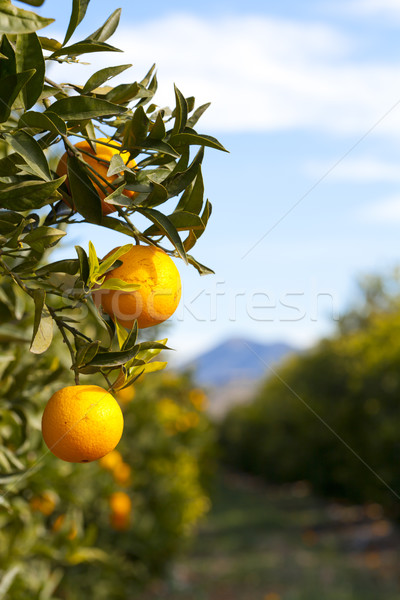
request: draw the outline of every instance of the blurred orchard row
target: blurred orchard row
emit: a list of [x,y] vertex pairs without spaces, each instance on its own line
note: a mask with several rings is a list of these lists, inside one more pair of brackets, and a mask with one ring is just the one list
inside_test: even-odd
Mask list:
[[[207,400],[203,390],[194,388],[188,376],[165,372],[146,376],[131,386],[120,391],[116,396],[124,413],[125,433],[117,449],[99,461],[84,465],[62,462],[49,452],[42,441],[40,422],[44,405],[53,392],[71,380],[68,352],[60,339],[56,339],[50,351],[37,357],[28,352],[33,315],[23,294],[0,280],[0,388],[1,392],[0,453],[1,478],[0,513],[0,569],[2,573],[0,598],[33,599],[126,598],[126,594],[165,574],[174,558],[182,551],[200,519],[210,506],[207,489],[213,466],[214,445],[213,432],[204,411]],[[86,327],[93,334],[97,324],[88,317]]]
[[221,426],[221,437],[226,461],[235,467],[264,477],[271,482],[288,482],[307,480],[318,494],[363,503],[379,503],[394,517],[400,517],[400,290],[399,272],[387,278],[369,277],[362,283],[359,303],[342,318],[334,336],[321,342],[312,350],[292,357],[264,382],[253,403],[232,409]]

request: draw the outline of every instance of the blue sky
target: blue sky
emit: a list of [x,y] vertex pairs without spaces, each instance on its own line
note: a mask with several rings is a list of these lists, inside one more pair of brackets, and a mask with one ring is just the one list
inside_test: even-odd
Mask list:
[[[396,264],[400,255],[400,103],[400,47],[398,40],[400,5],[393,0],[262,1],[203,2],[189,6],[187,2],[147,3],[121,1],[112,5],[102,0],[91,0],[86,26],[83,22],[75,35],[75,41],[95,30],[115,7],[123,7],[122,24],[110,42],[125,50],[125,54],[86,56],[92,66],[53,69],[52,77],[64,81],[84,82],[92,72],[106,64],[133,63],[134,67],[121,76],[121,82],[141,78],[153,61],[157,63],[160,86],[156,99],[160,105],[172,102],[173,81],[187,95],[195,95],[198,103],[213,102],[199,129],[219,138],[230,151],[229,155],[210,150],[206,155],[204,173],[207,193],[215,208],[208,229],[192,254],[216,271],[216,276],[200,278],[194,270],[179,263],[184,288],[183,299],[170,332],[171,343],[185,358],[229,336],[244,336],[266,341],[281,339],[304,347],[331,331],[335,320],[353,298],[356,277],[369,272],[383,272]],[[47,34],[61,37],[68,20],[70,3],[47,0],[39,12],[58,19]],[[85,244],[91,238],[101,255],[122,240],[90,226],[84,232],[74,229],[75,242]]]

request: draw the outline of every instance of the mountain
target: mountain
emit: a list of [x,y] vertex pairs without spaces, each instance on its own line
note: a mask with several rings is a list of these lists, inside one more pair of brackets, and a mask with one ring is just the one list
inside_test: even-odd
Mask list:
[[184,367],[193,371],[195,381],[200,385],[216,387],[220,387],[237,382],[256,382],[268,374],[268,366],[275,364],[288,354],[298,351],[293,347],[283,342],[264,344],[244,339],[231,339],[224,342],[193,360]]

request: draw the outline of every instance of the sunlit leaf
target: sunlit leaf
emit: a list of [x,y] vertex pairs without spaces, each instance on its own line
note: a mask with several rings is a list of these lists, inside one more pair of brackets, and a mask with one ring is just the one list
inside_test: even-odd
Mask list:
[[47,26],[54,22],[54,19],[50,19],[42,17],[30,11],[15,7],[9,0],[0,0],[0,32],[7,34],[19,34],[30,33]]
[[30,351],[35,354],[41,354],[47,350],[51,343],[53,335],[53,320],[45,304],[45,291],[41,289],[34,290],[35,315],[33,332],[31,345],[30,347]]

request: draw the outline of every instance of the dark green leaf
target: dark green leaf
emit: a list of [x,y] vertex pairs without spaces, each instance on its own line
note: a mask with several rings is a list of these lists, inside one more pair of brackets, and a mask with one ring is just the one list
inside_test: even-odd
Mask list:
[[[173,225],[177,231],[192,230],[204,230],[204,226],[201,219],[198,215],[183,211],[179,211],[167,216],[168,218]],[[162,232],[157,225],[154,225],[146,230],[146,235],[153,235],[162,234]]]
[[[22,89],[35,73],[34,69],[24,72],[6,76],[0,80],[0,123],[7,121],[10,115],[12,106]],[[1,18],[0,20],[0,29],[1,27]]]
[[0,32],[7,34],[19,34],[30,33],[47,26],[54,22],[54,19],[50,19],[44,18],[32,12],[13,6],[9,0],[0,0]]
[[43,113],[32,111],[30,111],[23,114],[20,119],[18,125],[19,128],[25,127],[52,132],[58,134],[66,135],[67,131],[65,122],[56,114],[49,111]]
[[186,127],[188,109],[186,100],[178,88],[174,85],[176,104],[174,114],[175,118],[174,125],[172,132],[172,137],[176,134],[180,133]]
[[97,354],[100,347],[100,341],[97,340],[90,343],[86,344],[80,347],[76,354],[75,367],[79,368],[85,365],[95,358],[96,354]]
[[[138,107],[135,111],[132,118],[125,131],[124,136],[123,146],[130,150],[136,147],[140,147],[147,136],[148,126],[150,121],[142,107]],[[140,152],[139,151],[131,152],[131,155],[134,157]]]
[[82,94],[86,94],[97,88],[103,84],[132,66],[130,63],[125,65],[118,66],[112,67],[107,67],[98,71],[91,76],[88,80],[84,86],[82,90]]
[[49,182],[33,181],[27,181],[17,184],[6,186],[0,189],[0,207],[18,211],[37,209],[49,203],[54,202],[60,198],[60,194],[56,193],[57,188],[64,182],[65,176]]
[[47,350],[51,343],[53,335],[53,321],[45,303],[45,291],[42,289],[38,289],[33,291],[33,296],[35,307],[35,314],[32,340],[30,348],[31,353],[40,354]]
[[154,72],[156,66],[157,65],[153,64],[145,76],[140,82],[141,85],[145,87],[147,86]]
[[31,247],[38,252],[42,252],[46,249],[52,247],[58,243],[62,237],[66,236],[66,232],[52,227],[40,226],[24,236],[23,242]]
[[16,229],[21,222],[23,218],[20,214],[13,211],[9,211],[1,210],[0,213],[0,234],[5,235],[10,233]]
[[164,182],[164,186],[167,188],[169,196],[170,197],[176,196],[189,186],[197,175],[200,166],[204,156],[204,148],[202,147],[196,155],[190,165],[185,171],[176,173],[167,178]]
[[18,130],[12,135],[3,135],[13,150],[21,156],[36,175],[47,181],[51,181],[51,176],[47,160],[38,142],[34,138],[24,131]]
[[3,56],[4,54],[4,59],[0,60],[0,79],[1,79],[9,75],[15,75],[17,71],[16,64],[16,57],[14,49],[6,35],[3,34],[0,49]]
[[152,185],[153,188],[151,192],[144,201],[139,204],[143,207],[153,207],[164,203],[168,198],[168,193],[164,186],[156,182],[153,182]]
[[187,121],[187,127],[194,127],[202,115],[209,107],[211,103],[207,103],[205,104],[200,106]]
[[33,5],[31,6],[39,7],[43,5],[44,1],[45,0],[19,0],[22,2],[26,4]]
[[212,211],[212,207],[211,203],[207,200],[202,214],[201,219],[203,225],[202,229],[198,230],[192,229],[189,234],[187,238],[184,242],[184,247],[186,252],[192,248],[203,233],[207,225],[210,216]]
[[74,97],[63,98],[52,104],[45,112],[46,115],[49,112],[56,113],[58,116],[67,121],[78,121],[101,117],[110,117],[124,113],[127,109],[118,105],[113,104],[105,100],[81,96],[72,96]]
[[191,255],[187,255],[188,261],[188,263],[195,267],[201,276],[207,275],[210,274],[215,274],[215,272],[211,269],[203,265],[194,259]]
[[80,23],[83,19],[86,13],[87,8],[90,0],[73,0],[73,5],[70,20],[68,27],[63,44],[64,45],[67,43]]
[[110,38],[116,30],[118,26],[121,14],[121,9],[119,8],[114,11],[103,25],[87,38],[89,39],[103,42]]
[[131,350],[135,345],[137,339],[138,333],[138,324],[136,319],[134,323],[134,324],[122,347],[122,351],[124,351]]
[[110,194],[103,199],[105,203],[114,205],[119,206],[131,206],[133,202],[131,198],[123,194],[125,188],[125,184],[123,184],[120,186]]
[[91,181],[80,160],[74,156],[68,156],[68,180],[75,209],[86,219],[91,223],[100,224],[102,220],[102,206],[100,197]]
[[150,150],[154,150],[161,153],[166,154],[175,158],[178,158],[180,155],[171,145],[163,141],[153,140],[148,137],[142,142],[141,147],[143,149]]
[[165,125],[162,116],[160,112],[158,112],[156,119],[153,125],[150,126],[150,132],[148,136],[148,139],[157,140],[163,140],[166,134]]
[[144,98],[151,97],[152,93],[135,81],[134,83],[130,84],[121,84],[117,86],[108,92],[105,97],[109,101],[119,104],[125,104],[135,99],[140,98]]
[[85,41],[78,42],[69,46],[63,47],[53,52],[49,58],[54,59],[61,56],[76,56],[89,53],[109,51],[110,52],[120,52],[122,51],[115,47],[103,42],[99,42],[92,40],[83,40]]
[[84,284],[86,285],[89,275],[89,263],[87,255],[84,249],[81,247],[77,245],[75,248],[78,256],[80,273],[80,277]]
[[63,259],[49,264],[39,268],[36,271],[36,275],[43,276],[52,273],[65,273],[70,275],[74,275],[78,272],[80,264],[79,259]]
[[169,349],[165,345],[158,342],[144,342],[137,345],[128,350],[117,352],[98,353],[97,356],[86,366],[95,367],[108,367],[115,368],[122,365],[131,360],[137,355],[139,351],[147,349],[154,349],[158,348],[163,349]]
[[186,189],[179,202],[176,208],[176,211],[183,210],[195,214],[199,215],[203,205],[204,193],[204,186],[201,168],[199,165],[198,173],[194,181],[193,185]]
[[32,76],[22,90],[24,104],[26,109],[31,108],[36,103],[42,92],[44,83],[45,73],[45,64],[41,44],[36,33],[28,33],[30,34],[19,35],[17,39],[16,49],[17,67],[18,72],[22,72],[34,69],[36,70],[35,74]]
[[137,210],[155,224],[160,232],[160,235],[166,236],[171,242],[183,260],[187,263],[186,254],[182,242],[176,229],[167,216],[155,209],[151,208],[142,209],[138,208]]
[[205,147],[208,147],[228,152],[220,142],[216,139],[211,136],[191,133],[179,133],[172,136],[169,141],[173,147],[191,145],[197,145]]

